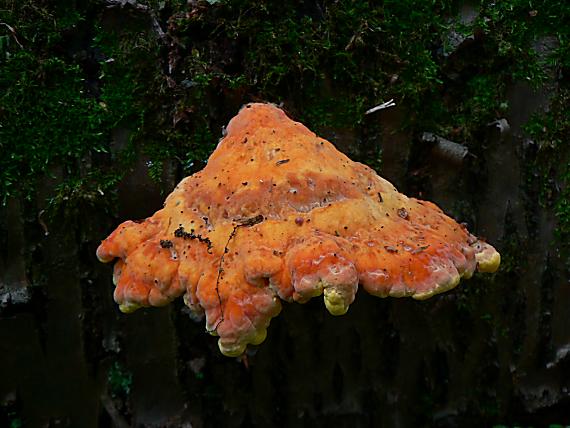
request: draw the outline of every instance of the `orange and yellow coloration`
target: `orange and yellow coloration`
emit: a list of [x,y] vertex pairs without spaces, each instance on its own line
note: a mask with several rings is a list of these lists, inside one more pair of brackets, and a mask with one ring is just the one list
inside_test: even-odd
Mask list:
[[221,353],[230,356],[241,355],[248,344],[259,344],[264,340],[270,320],[280,312],[281,300],[302,303],[323,294],[326,307],[332,315],[346,314],[360,284],[372,295],[425,299],[455,287],[462,278],[470,278],[474,271],[495,272],[501,258],[492,246],[476,238],[432,203],[406,197],[368,167],[354,162],[302,125],[289,119],[281,109],[269,104],[249,104],[228,124],[227,133],[202,171],[184,179],[169,196],[163,208],[141,223],[125,221],[99,246],[97,256],[103,263],[117,259],[114,274],[115,290],[114,297],[123,312],[130,312],[141,306],[161,306],[182,295],[186,304],[194,311],[205,312],[207,330],[218,336]]

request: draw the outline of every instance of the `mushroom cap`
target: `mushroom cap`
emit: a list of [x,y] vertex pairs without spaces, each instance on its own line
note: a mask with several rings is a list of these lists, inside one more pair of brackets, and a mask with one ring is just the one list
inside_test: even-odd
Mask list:
[[105,263],[118,258],[114,268],[115,299],[123,312],[130,312],[142,306],[162,306],[182,295],[187,306],[196,313],[205,313],[207,331],[218,336],[221,353],[230,356],[241,355],[248,344],[259,344],[264,340],[270,320],[280,312],[281,301],[302,303],[323,294],[326,308],[333,315],[346,314],[360,284],[372,295],[425,299],[457,286],[461,278],[470,278],[475,271],[494,272],[500,264],[500,254],[490,245],[476,238],[432,203],[407,197],[365,165],[354,162],[301,124],[288,118],[282,110],[271,104],[248,104],[229,123],[226,136],[222,139],[203,170],[182,180],[166,200],[164,208],[142,222],[125,221],[99,246],[96,256]]

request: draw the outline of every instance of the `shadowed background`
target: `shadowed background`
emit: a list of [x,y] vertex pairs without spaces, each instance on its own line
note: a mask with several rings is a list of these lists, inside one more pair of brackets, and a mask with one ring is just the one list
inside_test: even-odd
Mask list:
[[[304,1],[0,0],[0,395],[0,425],[13,427],[180,426],[195,427],[308,426],[465,426],[570,424],[570,334],[568,240],[570,234],[568,81],[570,62],[570,6],[565,1]],[[504,259],[498,273],[465,281],[456,289],[421,303],[408,299],[378,299],[361,292],[345,317],[330,317],[319,298],[304,305],[288,304],[271,323],[266,341],[242,360],[223,357],[202,323],[192,320],[180,300],[165,308],[140,310],[130,316],[120,314],[112,298],[111,266],[98,263],[94,253],[99,243],[120,221],[151,216],[180,179],[202,168],[230,118],[249,101],[272,101],[354,159],[372,166],[403,193],[436,202],[446,212],[497,247]],[[397,106],[366,115],[367,109],[393,98]]]

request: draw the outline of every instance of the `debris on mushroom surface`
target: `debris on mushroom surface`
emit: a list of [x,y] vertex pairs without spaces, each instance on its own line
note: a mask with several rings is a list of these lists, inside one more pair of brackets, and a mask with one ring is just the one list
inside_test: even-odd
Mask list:
[[163,208],[143,222],[124,221],[99,247],[96,254],[103,263],[119,258],[114,267],[115,300],[126,314],[140,307],[165,305],[182,294],[187,307],[198,313],[205,313],[207,330],[218,337],[221,353],[230,356],[242,355],[247,345],[263,343],[270,320],[280,312],[281,301],[302,303],[322,294],[329,313],[343,315],[354,300],[359,284],[375,296],[411,297],[422,300],[457,286],[461,278],[470,278],[475,270],[494,273],[500,264],[500,255],[492,246],[476,238],[432,203],[406,197],[367,166],[354,162],[301,124],[290,120],[283,111],[271,104],[248,104],[229,123],[226,136],[222,139],[203,170],[183,180],[168,197]]

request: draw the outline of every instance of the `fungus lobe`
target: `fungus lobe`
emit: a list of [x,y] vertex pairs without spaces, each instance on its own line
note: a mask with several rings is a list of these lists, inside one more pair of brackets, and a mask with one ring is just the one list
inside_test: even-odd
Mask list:
[[229,123],[226,134],[202,171],[182,180],[166,200],[165,207],[143,222],[124,221],[99,247],[96,254],[103,263],[118,259],[114,266],[115,300],[123,312],[131,312],[139,307],[162,306],[182,295],[187,306],[197,313],[205,313],[207,331],[219,337],[218,344],[222,353],[229,356],[241,355],[248,344],[259,344],[264,340],[270,320],[280,312],[281,301],[302,303],[323,294],[326,308],[333,316],[346,313],[360,285],[372,295],[425,299],[455,287],[462,278],[470,278],[474,271],[495,272],[501,258],[492,246],[476,238],[432,203],[406,197],[367,166],[354,162],[302,125],[289,119],[282,110],[271,104],[249,104]]

